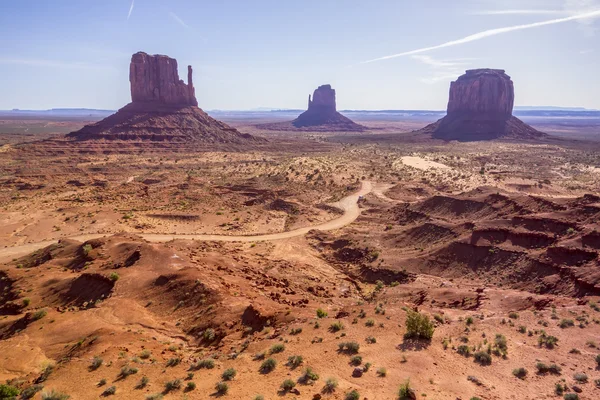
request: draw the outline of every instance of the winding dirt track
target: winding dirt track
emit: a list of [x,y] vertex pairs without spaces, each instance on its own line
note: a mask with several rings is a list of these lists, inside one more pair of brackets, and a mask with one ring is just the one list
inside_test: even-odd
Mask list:
[[[372,183],[368,181],[363,181],[359,191],[346,197],[331,205],[343,210],[344,214],[338,218],[316,225],[296,229],[289,231],[269,234],[236,236],[207,234],[167,234],[135,233],[150,242],[166,242],[176,239],[182,239],[208,241],[245,242],[268,241],[285,239],[304,235],[313,229],[325,231],[338,229],[347,225],[355,221],[360,214],[360,209],[358,206],[358,201],[360,197],[372,192]],[[58,240],[44,241],[0,249],[0,262],[6,262],[11,259],[25,255],[50,245],[58,242]],[[70,239],[82,241],[99,238],[106,236],[108,234],[88,234],[68,237]]]

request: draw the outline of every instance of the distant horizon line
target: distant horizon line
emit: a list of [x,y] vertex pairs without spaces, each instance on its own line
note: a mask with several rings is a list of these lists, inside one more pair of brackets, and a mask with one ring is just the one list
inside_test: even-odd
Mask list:
[[[16,108],[0,110],[1,113],[20,112],[24,113],[29,112],[76,111],[85,112],[115,112],[119,109],[90,108],[82,107],[53,107],[55,108],[37,109],[26,109]],[[265,107],[256,107],[245,109],[222,109],[224,108],[202,109],[208,112],[279,112],[288,111],[290,112],[305,111],[305,108],[287,108]],[[550,111],[555,110],[584,111],[600,111],[600,109],[572,106],[529,106],[523,105],[521,106],[515,106],[513,110],[522,111],[528,110],[535,111]],[[337,111],[342,112],[396,112],[400,111],[427,112],[445,112],[445,109],[402,109],[385,108],[381,109],[342,109]]]

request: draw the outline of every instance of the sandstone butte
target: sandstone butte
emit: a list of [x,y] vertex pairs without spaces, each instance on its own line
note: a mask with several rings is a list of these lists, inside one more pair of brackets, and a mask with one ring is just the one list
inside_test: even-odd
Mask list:
[[192,76],[192,67],[188,65],[187,83],[179,79],[177,61],[165,55],[150,55],[143,52],[132,54],[129,77],[132,101],[112,115],[98,122],[88,125],[77,131],[68,134],[67,138],[76,141],[124,141],[224,143],[242,144],[250,142],[262,142],[264,139],[241,133],[228,125],[211,117],[198,107]]
[[512,115],[514,103],[514,83],[504,70],[494,69],[475,69],[469,70],[455,81],[451,83],[447,111],[447,115],[443,118],[421,130],[435,138],[446,140],[468,141],[489,140],[499,138],[526,139],[537,139],[545,137],[544,133],[538,131]]

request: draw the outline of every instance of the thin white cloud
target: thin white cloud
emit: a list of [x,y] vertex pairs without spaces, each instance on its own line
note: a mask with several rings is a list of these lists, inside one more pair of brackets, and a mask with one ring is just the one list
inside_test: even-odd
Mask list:
[[448,81],[455,78],[459,75],[463,73],[465,68],[471,64],[474,59],[469,58],[445,60],[440,60],[428,55],[412,55],[410,58],[424,64],[429,67],[430,76],[420,78],[420,81],[427,84],[434,84],[441,81]]
[[113,67],[102,65],[83,63],[85,62],[68,62],[53,60],[20,58],[0,57],[0,64],[16,65],[49,68],[72,69],[110,69]]
[[190,26],[189,26],[178,16],[173,12],[169,12],[169,16],[182,26],[187,29],[190,29]]
[[562,10],[526,9],[514,9],[510,10],[488,10],[478,11],[470,13],[472,15],[562,15],[569,14],[566,10]]
[[127,19],[128,21],[131,16],[132,12],[134,8],[134,4],[135,0],[132,0],[129,10],[127,17]]
[[573,21],[577,21],[587,19],[594,19],[600,17],[600,10],[593,11],[567,17],[532,23],[493,29],[480,32],[460,39],[447,42],[437,45],[399,53],[361,62],[363,64],[416,54],[428,52],[434,50],[455,46],[480,40],[489,37],[511,32],[536,28],[544,26],[558,24]]

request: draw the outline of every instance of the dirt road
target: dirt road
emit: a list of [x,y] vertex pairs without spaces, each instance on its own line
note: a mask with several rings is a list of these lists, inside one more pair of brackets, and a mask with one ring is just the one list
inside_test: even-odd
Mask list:
[[[175,239],[184,239],[208,241],[247,242],[268,241],[291,238],[304,235],[314,229],[325,231],[338,229],[352,223],[360,214],[360,209],[358,205],[358,201],[360,197],[372,192],[372,183],[368,181],[363,181],[361,188],[358,192],[350,195],[331,205],[339,208],[343,210],[344,214],[340,217],[327,222],[315,225],[284,232],[270,234],[238,236],[202,234],[164,234],[138,233],[141,237],[150,242],[166,242]],[[0,249],[0,262],[7,262],[14,258],[22,256],[44,247],[48,246],[57,242],[58,240],[45,241],[16,246]],[[85,235],[72,236],[68,238],[83,241],[103,237],[107,234],[87,234]]]

